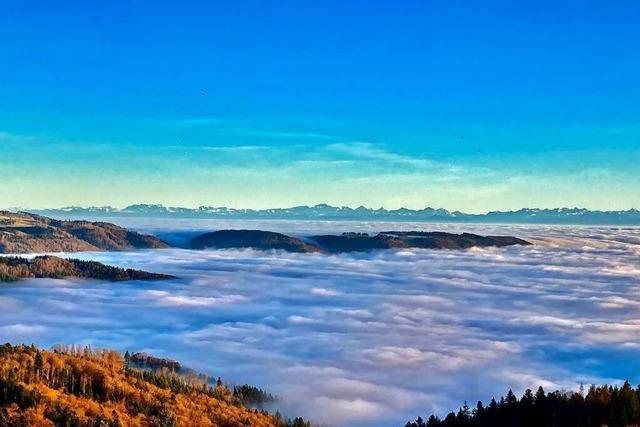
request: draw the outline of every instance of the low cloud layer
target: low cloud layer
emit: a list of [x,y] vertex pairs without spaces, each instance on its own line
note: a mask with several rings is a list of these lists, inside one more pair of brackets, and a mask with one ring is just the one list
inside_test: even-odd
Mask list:
[[[104,283],[92,281],[36,280],[4,285],[0,290],[0,334],[3,340],[49,345],[70,342],[149,352],[177,359],[192,367],[236,383],[250,382],[283,396],[282,410],[334,425],[399,425],[415,415],[452,410],[464,400],[473,402],[513,390],[520,394],[526,387],[577,387],[580,382],[640,381],[634,361],[640,356],[640,322],[637,315],[640,304],[640,229],[481,226],[488,234],[513,234],[536,241],[537,246],[461,251],[404,250],[330,256],[245,250],[219,251],[161,250],[126,253],[87,253],[78,256],[111,264],[173,274],[181,279],[165,282]],[[360,225],[366,229],[376,229],[375,225]]]

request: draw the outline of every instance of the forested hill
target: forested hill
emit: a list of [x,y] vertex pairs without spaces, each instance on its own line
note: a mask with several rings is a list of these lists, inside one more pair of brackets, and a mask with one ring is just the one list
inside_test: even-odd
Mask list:
[[604,385],[599,387],[592,385],[587,391],[573,392],[554,391],[547,393],[540,387],[535,394],[528,389],[519,400],[510,389],[506,396],[497,401],[493,399],[486,405],[479,401],[472,409],[466,404],[456,412],[451,412],[443,420],[432,414],[426,421],[419,416],[415,421],[406,423],[405,427],[575,427],[627,427],[640,425],[640,386],[635,389],[626,381],[622,387]]
[[211,386],[203,376],[188,377],[166,370],[142,370],[130,368],[118,352],[59,346],[52,351],[44,351],[32,346],[6,344],[0,347],[0,427],[55,427],[59,426],[88,427],[176,427],[180,426],[219,427],[309,427],[308,423],[299,418],[292,422],[266,412],[245,408],[240,400],[221,380]]
[[176,278],[173,276],[162,274],[145,272],[140,270],[126,269],[109,266],[93,261],[85,261],[73,259],[65,259],[54,256],[38,256],[31,259],[16,257],[0,257],[0,282],[13,281],[31,278],[52,278],[56,279],[67,278],[86,278],[111,281],[140,280],[163,280]]

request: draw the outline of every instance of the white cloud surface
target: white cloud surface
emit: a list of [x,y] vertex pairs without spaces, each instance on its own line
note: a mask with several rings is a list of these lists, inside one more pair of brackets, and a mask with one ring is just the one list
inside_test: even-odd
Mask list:
[[[187,365],[233,382],[256,384],[284,397],[282,410],[334,425],[402,425],[407,419],[433,411],[451,410],[464,401],[486,400],[511,388],[520,394],[526,387],[575,387],[580,383],[628,380],[640,382],[635,362],[640,354],[640,323],[637,310],[640,305],[640,270],[637,262],[640,229],[468,226],[492,234],[514,234],[536,241],[536,246],[464,251],[389,251],[331,256],[249,251],[219,251],[157,250],[126,253],[88,253],[75,256],[117,265],[173,274],[181,278],[173,281],[112,283],[42,280],[20,282],[0,288],[0,333],[4,340],[49,346],[60,341],[151,352],[181,360]],[[357,225],[359,229],[408,227],[412,225]],[[311,225],[279,224],[302,234]],[[426,227],[462,227],[422,225]]]

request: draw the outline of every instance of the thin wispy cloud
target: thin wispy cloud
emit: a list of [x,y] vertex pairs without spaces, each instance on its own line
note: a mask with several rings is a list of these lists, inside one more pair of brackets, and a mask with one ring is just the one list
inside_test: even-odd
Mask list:
[[249,129],[239,132],[252,136],[278,139],[301,140],[334,140],[341,139],[341,137],[333,135],[313,132],[287,131],[269,130],[258,130]]
[[444,165],[429,159],[410,156],[398,154],[384,149],[379,145],[367,142],[360,142],[342,142],[330,144],[326,147],[330,150],[364,160],[370,160],[415,167],[443,167]]
[[222,117],[186,117],[188,118],[168,119],[149,119],[145,121],[164,126],[188,129],[191,128],[209,128],[221,134],[244,136],[255,138],[294,140],[301,142],[307,140],[323,140],[328,141],[342,139],[340,136],[319,132],[282,129],[266,129],[257,127],[248,123],[243,123],[240,121]]
[[202,150],[207,151],[214,152],[239,153],[256,152],[263,151],[271,149],[271,147],[262,145],[240,145],[236,146],[205,146],[201,147]]

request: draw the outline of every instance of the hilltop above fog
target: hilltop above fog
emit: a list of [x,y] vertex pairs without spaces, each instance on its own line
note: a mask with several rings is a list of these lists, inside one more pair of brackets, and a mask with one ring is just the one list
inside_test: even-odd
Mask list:
[[102,222],[76,221],[63,221],[25,212],[13,213],[0,211],[0,253],[30,253],[96,251],[105,250],[114,251],[138,248],[167,248],[167,244],[153,236],[141,234],[113,224]]
[[339,235],[321,235],[311,236],[304,240],[274,232],[255,230],[222,230],[201,235],[191,240],[191,247],[197,249],[216,248],[220,249],[235,248],[250,248],[262,250],[279,249],[291,252],[321,252],[330,253],[361,252],[373,250],[388,249],[420,248],[425,249],[466,249],[474,247],[499,247],[515,245],[531,245],[527,241],[510,236],[482,236],[468,233],[456,234],[441,232],[421,232],[417,231],[401,232],[383,232],[373,235],[365,233],[343,233]]

